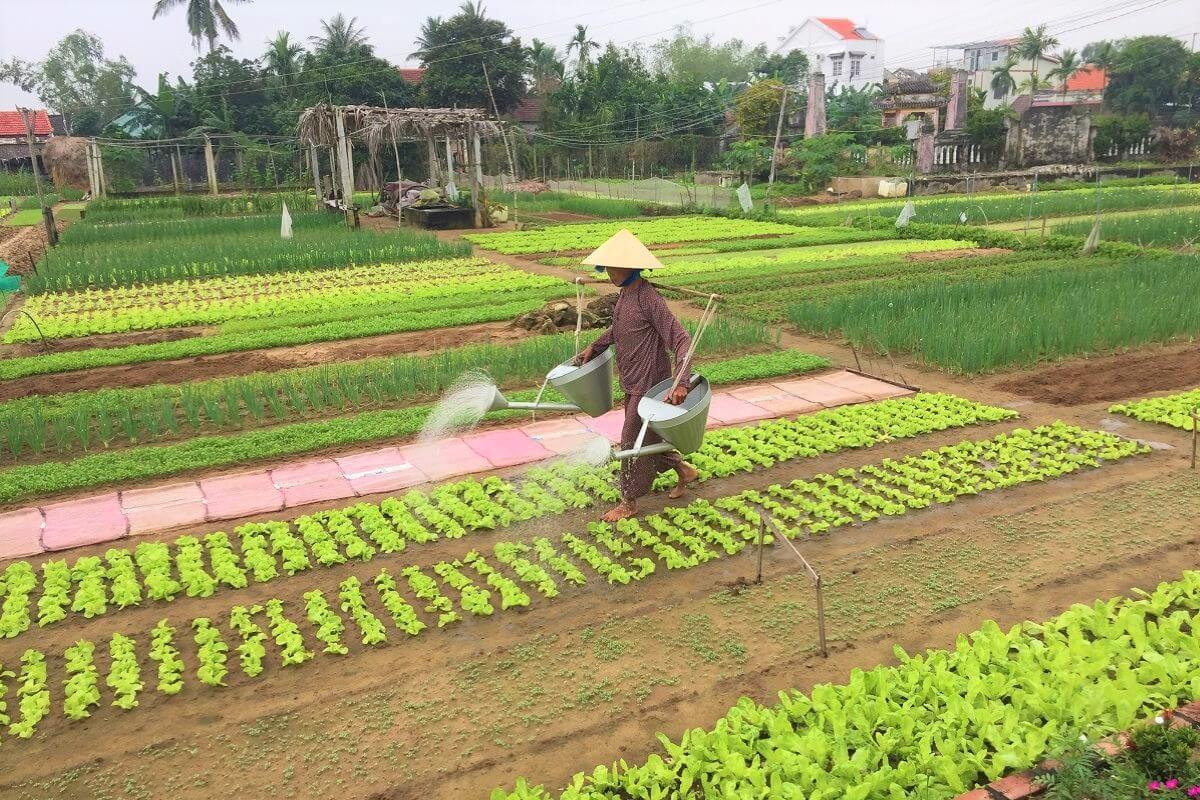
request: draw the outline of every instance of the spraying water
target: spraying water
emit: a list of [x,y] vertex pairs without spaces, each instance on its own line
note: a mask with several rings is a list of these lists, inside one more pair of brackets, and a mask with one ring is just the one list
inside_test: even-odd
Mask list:
[[479,423],[490,407],[495,391],[494,381],[482,370],[470,370],[459,376],[449,388],[430,414],[422,429],[419,441],[423,445],[445,438],[453,433],[472,429]]
[[586,439],[577,447],[560,455],[560,462],[568,466],[578,466],[599,467],[605,465],[611,458],[612,448],[608,440],[601,436],[596,435]]

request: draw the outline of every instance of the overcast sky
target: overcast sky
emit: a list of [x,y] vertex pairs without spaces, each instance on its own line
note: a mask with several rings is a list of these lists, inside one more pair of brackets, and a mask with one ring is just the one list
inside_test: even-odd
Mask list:
[[[886,66],[921,68],[932,64],[933,46],[1016,34],[1026,25],[1047,22],[1066,46],[1080,47],[1092,40],[1144,34],[1171,34],[1191,45],[1194,32],[1200,32],[1200,3],[1195,0],[1137,0],[1129,3],[1110,0],[1010,0],[988,3],[876,0],[807,1],[782,0],[484,0],[487,14],[504,20],[525,43],[535,36],[562,48],[577,22],[587,24],[592,39],[627,44],[652,42],[680,23],[691,23],[695,32],[774,46],[788,28],[809,16],[847,16],[886,40]],[[46,2],[0,2],[0,61],[13,56],[38,61],[57,40],[77,27],[101,37],[109,57],[125,55],[138,71],[138,83],[149,88],[159,71],[188,76],[196,54],[186,29],[184,8],[177,8],[157,20],[150,19],[154,0],[50,0]],[[255,0],[244,5],[228,0],[225,4],[241,31],[241,40],[230,44],[237,57],[255,58],[265,50],[265,41],[283,28],[302,41],[319,31],[319,21],[341,10],[365,28],[378,54],[398,64],[413,64],[408,57],[421,22],[427,15],[452,16],[460,3],[441,0],[420,4],[398,0],[357,0],[345,3],[311,0]],[[0,108],[38,101],[10,84],[0,84]]]

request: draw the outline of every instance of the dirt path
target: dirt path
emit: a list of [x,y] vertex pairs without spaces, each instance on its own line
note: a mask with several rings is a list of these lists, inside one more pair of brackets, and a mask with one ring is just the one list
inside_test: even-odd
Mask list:
[[[845,677],[851,667],[890,662],[893,642],[910,650],[951,645],[955,636],[992,617],[1004,625],[1170,578],[1196,562],[1200,523],[1200,480],[1184,469],[1182,451],[1160,451],[1078,476],[963,499],[956,504],[848,529],[800,545],[825,578],[832,658],[816,657],[812,593],[789,550],[770,550],[762,587],[744,586],[755,562],[750,551],[676,574],[662,571],[638,585],[609,587],[595,582],[555,599],[422,636],[368,651],[355,643],[345,658],[318,654],[311,664],[283,669],[273,662],[264,675],[250,680],[233,668],[225,690],[202,689],[194,681],[175,699],[146,692],[140,709],[127,713],[104,707],[85,722],[70,724],[55,712],[35,739],[0,749],[0,794],[7,798],[173,797],[188,800],[231,794],[248,797],[481,798],[519,774],[560,787],[573,771],[621,758],[636,762],[657,748],[655,731],[677,738],[687,726],[709,726],[743,694],[769,703],[777,691]],[[349,574],[366,580],[384,566],[393,569],[489,549],[491,542],[580,529],[588,515],[577,513],[463,541],[445,541],[372,562],[310,572],[241,591],[121,612],[80,624],[55,625],[35,635],[52,652],[85,635],[99,641],[115,628],[139,637],[164,614],[181,627],[194,615],[222,616],[231,605],[279,597],[303,626],[299,594],[315,587],[330,593]],[[1046,419],[1037,411],[1019,423],[962,431],[781,465],[761,473],[704,484],[699,493],[709,497],[894,456]],[[27,643],[21,640],[0,644],[0,659],[9,664]],[[196,663],[191,637],[183,637],[184,660]]]
[[333,363],[376,356],[421,355],[473,343],[510,342],[530,336],[529,332],[512,327],[507,321],[457,327],[408,332],[371,337],[222,354],[169,361],[158,361],[28,377],[0,383],[0,401],[38,394],[44,395],[109,387],[133,387],[275,371],[288,368]]

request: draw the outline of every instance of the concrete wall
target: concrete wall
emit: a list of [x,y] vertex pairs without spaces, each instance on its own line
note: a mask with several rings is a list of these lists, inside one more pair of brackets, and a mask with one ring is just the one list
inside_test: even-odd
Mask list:
[[1005,147],[1005,162],[1010,169],[1049,164],[1085,163],[1091,162],[1091,118],[1089,110],[1067,106],[1031,107],[1018,121],[1010,122]]

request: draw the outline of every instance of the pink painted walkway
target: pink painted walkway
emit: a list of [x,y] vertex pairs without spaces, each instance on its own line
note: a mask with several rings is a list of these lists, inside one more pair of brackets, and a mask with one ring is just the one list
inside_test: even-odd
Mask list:
[[[571,450],[597,433],[617,443],[624,413],[618,408],[600,417],[562,417],[509,428],[487,430],[426,445],[393,446],[344,456],[316,458],[257,471],[183,482],[164,486],[118,491],[95,497],[69,500],[0,514],[0,560],[116,540],[127,536],[241,518],[310,504],[404,490],[419,484],[541,461]],[[841,370],[820,376],[750,385],[713,395],[708,422],[709,429],[910,394],[906,388]]]

